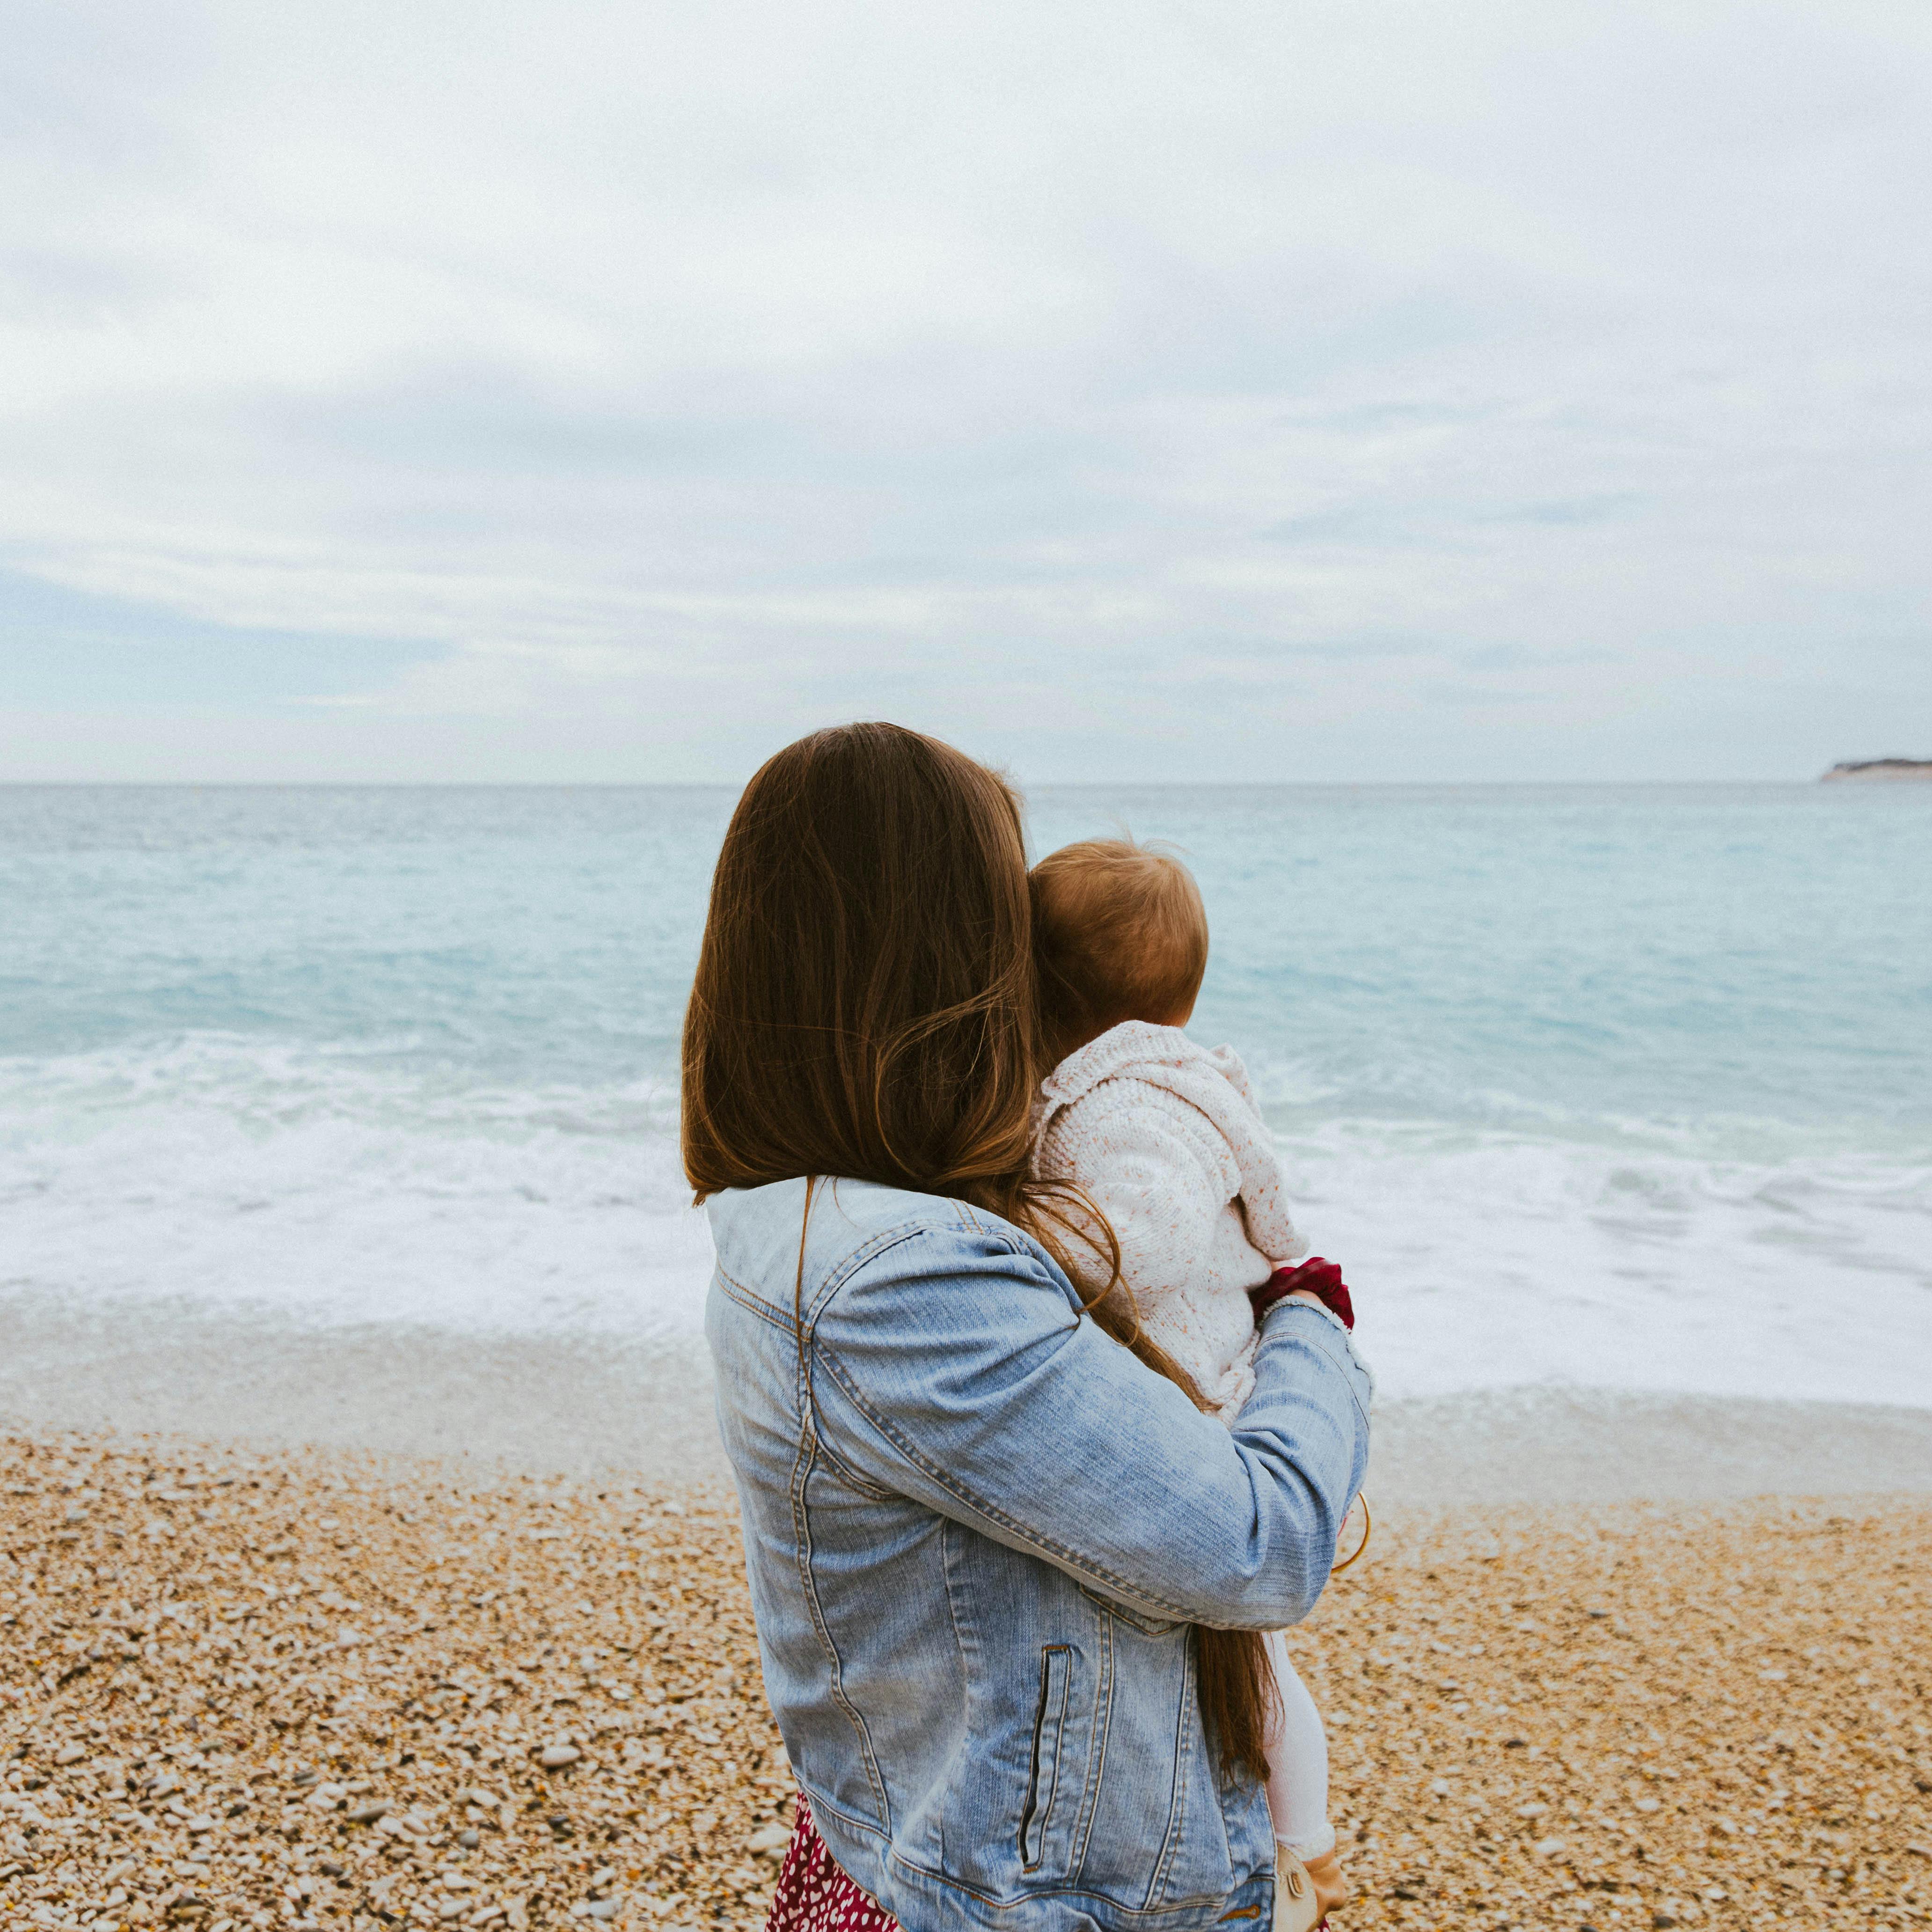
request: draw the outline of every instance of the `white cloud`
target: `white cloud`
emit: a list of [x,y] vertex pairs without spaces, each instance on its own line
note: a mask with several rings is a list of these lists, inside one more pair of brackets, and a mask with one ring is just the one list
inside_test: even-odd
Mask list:
[[[828,715],[881,711],[964,732],[1036,776],[1270,776],[1287,730],[1318,775],[1780,773],[1929,733],[1925,546],[1932,24],[1907,6],[1358,5],[787,7],[709,3],[651,8],[75,7],[19,28],[0,130],[0,542],[16,572],[216,626],[409,642],[408,661],[357,692],[310,692],[292,659],[284,704],[184,712],[158,742],[98,670],[66,700],[0,714],[0,760],[19,772],[320,776],[380,754],[399,776],[733,776],[757,750]],[[130,618],[130,652],[194,650]]]

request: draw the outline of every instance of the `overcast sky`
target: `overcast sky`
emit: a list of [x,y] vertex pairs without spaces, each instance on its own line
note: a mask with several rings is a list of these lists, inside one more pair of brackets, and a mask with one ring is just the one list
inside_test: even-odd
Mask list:
[[1921,0],[1708,4],[1202,0],[823,4],[772,0],[90,5],[0,10],[0,778],[730,779],[813,724],[885,715],[946,734],[1030,779],[1808,778],[1836,758],[1932,749],[1932,13]]

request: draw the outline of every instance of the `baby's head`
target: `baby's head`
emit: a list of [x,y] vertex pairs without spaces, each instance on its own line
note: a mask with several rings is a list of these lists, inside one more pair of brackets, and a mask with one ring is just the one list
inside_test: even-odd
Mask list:
[[1054,1064],[1112,1027],[1130,1019],[1179,1027],[1191,1016],[1209,953],[1208,923],[1198,890],[1186,867],[1165,851],[1114,839],[1082,841],[1042,859],[1029,874],[1045,1048]]

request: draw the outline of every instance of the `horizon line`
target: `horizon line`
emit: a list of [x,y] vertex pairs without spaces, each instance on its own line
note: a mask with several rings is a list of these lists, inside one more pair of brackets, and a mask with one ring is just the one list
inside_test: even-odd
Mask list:
[[[1826,772],[1807,778],[1552,778],[1516,776],[1489,778],[1138,779],[1135,780],[1045,779],[1016,781],[1024,790],[1306,790],[1347,789],[1407,790],[1501,788],[1554,789],[1786,788],[1822,784]],[[0,790],[108,789],[188,790],[518,790],[526,791],[674,790],[696,791],[742,790],[749,779],[613,779],[128,778],[0,778]]]

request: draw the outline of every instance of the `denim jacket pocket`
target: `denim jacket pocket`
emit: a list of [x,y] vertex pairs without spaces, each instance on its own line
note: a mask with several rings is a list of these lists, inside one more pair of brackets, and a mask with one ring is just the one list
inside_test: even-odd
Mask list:
[[1041,1861],[1059,1784],[1063,1744],[1066,1736],[1072,1684],[1072,1649],[1068,1646],[1051,1646],[1042,1648],[1039,1702],[1034,1729],[1028,1790],[1019,1828],[1019,1853],[1022,1870],[1036,1870]]
[[1183,1619],[1162,1617],[1136,1610],[1114,1600],[1082,1583],[1078,1586],[1082,1594],[1109,1615],[1127,1624],[1144,1635],[1156,1637],[1167,1636],[1186,1627]]

